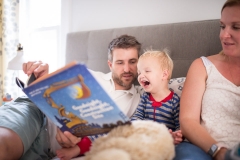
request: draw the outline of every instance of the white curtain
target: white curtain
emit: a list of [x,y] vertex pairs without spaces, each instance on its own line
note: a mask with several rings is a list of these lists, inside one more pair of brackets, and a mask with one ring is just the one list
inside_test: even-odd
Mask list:
[[25,81],[27,78],[25,74],[21,71],[15,71],[7,69],[7,64],[12,58],[16,56],[17,52],[17,46],[20,42],[23,46],[23,49],[26,61],[40,60],[49,64],[50,66],[50,71],[53,71],[60,67],[61,63],[63,56],[61,56],[61,36],[60,32],[61,28],[61,0],[0,0],[0,12],[1,16],[0,23],[0,87],[0,106],[2,103],[2,97],[7,93],[11,95],[13,100],[24,93],[19,89],[15,83],[15,77],[20,77],[21,80]]
[[7,70],[7,65],[8,61],[14,57],[16,55],[17,51],[17,46],[19,42],[19,21],[18,23],[19,15],[19,0],[0,0],[0,12],[1,16],[0,23],[0,72],[0,93],[1,97],[0,102],[0,106],[2,103],[2,99],[5,94],[8,93],[15,99],[18,95],[18,88],[16,84],[15,83],[15,77],[18,76],[18,71]]

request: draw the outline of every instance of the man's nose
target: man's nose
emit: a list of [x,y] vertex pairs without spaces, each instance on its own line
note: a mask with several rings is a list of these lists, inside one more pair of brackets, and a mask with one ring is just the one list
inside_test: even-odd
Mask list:
[[128,63],[124,65],[124,72],[129,72],[130,71],[130,67]]

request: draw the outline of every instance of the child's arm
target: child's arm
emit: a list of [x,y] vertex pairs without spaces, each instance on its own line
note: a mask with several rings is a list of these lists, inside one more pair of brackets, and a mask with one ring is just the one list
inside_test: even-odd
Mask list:
[[175,125],[175,131],[179,130],[180,128],[179,118],[180,104],[180,97],[175,93],[174,92],[173,103],[173,112],[172,110],[173,114],[172,113]]
[[88,138],[90,137],[83,137],[79,143],[77,144],[80,149],[80,151],[79,155],[83,155],[90,150],[91,145],[92,143],[90,139]]
[[182,142],[183,141],[183,137],[182,133],[180,129],[179,118],[179,113],[180,103],[180,99],[178,95],[174,94],[174,102],[173,113],[175,114],[173,114],[175,125],[175,129],[174,133],[170,128],[169,132],[171,133],[174,140],[174,144],[178,144]]
[[139,106],[138,106],[134,114],[131,118],[131,121],[136,120],[143,120],[144,118],[144,110]]
[[137,108],[135,112],[131,118],[131,121],[136,120],[143,120],[145,117],[145,102],[144,95],[142,95],[140,101],[140,103],[139,103]]

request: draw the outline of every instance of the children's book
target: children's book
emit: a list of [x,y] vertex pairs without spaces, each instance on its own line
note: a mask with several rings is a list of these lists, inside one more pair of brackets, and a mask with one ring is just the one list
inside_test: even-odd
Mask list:
[[[23,91],[37,107],[63,131],[69,131],[76,136],[81,137],[86,136],[106,133],[116,126],[130,123],[128,117],[122,112],[111,98],[91,74],[85,65],[76,62],[72,62],[64,67],[46,76],[41,77],[25,87],[23,83],[17,77],[16,79],[17,85],[21,87]],[[30,80],[34,80],[34,78],[30,78]]]

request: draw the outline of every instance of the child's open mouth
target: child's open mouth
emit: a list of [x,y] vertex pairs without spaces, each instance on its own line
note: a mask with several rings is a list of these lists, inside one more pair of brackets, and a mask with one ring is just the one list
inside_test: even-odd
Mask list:
[[141,81],[142,86],[146,87],[147,86],[151,83],[148,81]]

